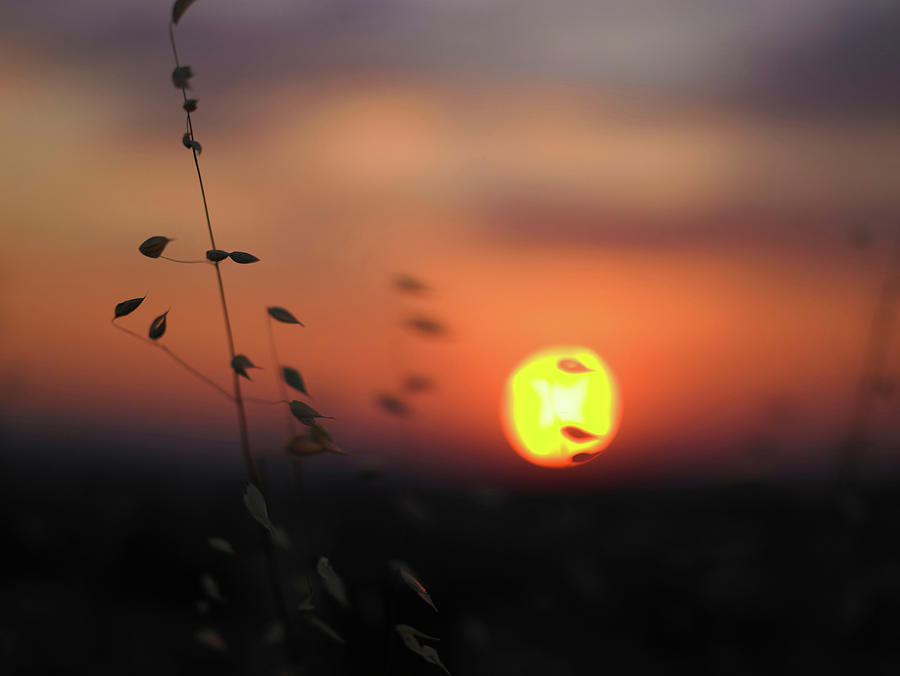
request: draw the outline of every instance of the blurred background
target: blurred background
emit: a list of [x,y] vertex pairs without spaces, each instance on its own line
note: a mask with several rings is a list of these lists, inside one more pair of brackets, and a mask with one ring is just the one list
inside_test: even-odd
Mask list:
[[[315,629],[272,641],[263,557],[240,498],[246,482],[231,404],[172,360],[109,326],[116,302],[147,295],[142,308],[119,322],[138,333],[169,308],[166,347],[226,388],[230,377],[214,275],[205,267],[143,258],[136,247],[153,234],[173,238],[165,254],[195,260],[210,247],[177,90],[172,87],[167,0],[6,1],[0,11],[0,121],[3,129],[0,272],[0,405],[3,561],[0,660],[15,673],[276,673],[281,642],[302,646],[304,673],[440,673],[390,634],[397,621],[442,638],[437,650],[451,674],[755,673],[894,673],[899,663],[900,552],[893,516],[899,508],[896,302],[900,261],[900,5],[885,0],[680,0],[198,0],[177,26],[179,57],[193,68],[194,128],[218,246],[255,253],[260,264],[222,266],[239,350],[260,366],[245,392],[261,401],[279,399],[264,308],[286,306],[307,326],[275,326],[280,361],[298,369],[337,443],[349,455],[286,456],[283,409],[250,401],[250,438],[270,483],[271,509],[296,541],[280,563],[289,582],[327,555],[351,591],[349,611],[322,600],[321,616],[348,640],[344,647]],[[505,378],[528,353],[557,344],[588,345],[611,366],[622,392],[620,435],[598,459],[570,470],[550,470],[525,463],[504,441],[498,414]],[[390,571],[394,558],[413,565],[441,612],[434,615]],[[197,609],[203,575],[214,575],[229,603]],[[446,330],[426,336],[407,325],[414,317],[434,318]],[[207,536],[226,537],[239,553],[233,560],[209,548]],[[225,637],[227,652],[193,638],[209,626]],[[428,286],[424,293],[405,293],[396,275],[408,275]],[[293,608],[307,593],[286,582]],[[410,375],[428,381],[422,392],[409,391]]]

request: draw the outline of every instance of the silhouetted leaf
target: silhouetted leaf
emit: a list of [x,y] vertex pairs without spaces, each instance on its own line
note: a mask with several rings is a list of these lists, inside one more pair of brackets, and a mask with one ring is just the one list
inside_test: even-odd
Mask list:
[[566,437],[574,441],[587,441],[597,439],[597,435],[592,434],[577,426],[571,425],[561,427],[560,432]]
[[407,625],[397,625],[395,628],[406,646],[413,652],[421,656],[424,660],[441,668],[449,676],[450,673],[442,663],[437,652],[433,647],[421,643],[417,638],[425,638],[435,640]]
[[566,358],[558,361],[557,365],[559,369],[569,373],[582,373],[591,372],[594,370],[587,367],[578,360],[573,358]]
[[401,274],[394,277],[394,287],[401,291],[409,293],[419,294],[427,291],[428,287],[421,281],[407,274]]
[[216,249],[212,249],[206,251],[206,258],[213,262],[218,262],[225,259],[229,256],[229,252],[221,250]]
[[117,318],[128,315],[138,308],[146,297],[147,296],[140,298],[135,298],[120,302],[115,306],[114,317]]
[[419,654],[428,662],[437,666],[449,676],[450,676],[449,670],[443,665],[437,652],[432,646],[426,645],[422,645]]
[[195,604],[195,609],[198,613],[203,614],[209,612],[210,608],[209,604],[207,601],[200,599]]
[[286,384],[295,389],[308,396],[308,393],[306,389],[305,384],[300,373],[294,368],[286,366],[282,368],[282,374]]
[[224,604],[225,600],[221,594],[217,583],[211,575],[206,574],[201,577],[201,587],[206,596],[212,600]]
[[172,80],[175,87],[179,89],[185,89],[190,88],[190,80],[193,76],[193,74],[191,66],[179,66],[174,69],[172,73]]
[[403,624],[399,624],[395,626],[396,631],[401,634],[407,633],[415,637],[422,638],[429,640],[439,641],[441,639],[426,634],[408,625]]
[[243,496],[244,503],[251,516],[261,525],[271,532],[274,526],[268,515],[266,502],[264,497],[258,488],[253,484],[249,484]]
[[410,392],[421,392],[429,390],[433,387],[432,381],[426,376],[418,374],[414,374],[407,376],[404,380],[404,389]]
[[172,9],[172,22],[176,24],[188,8],[195,0],[176,0]]
[[192,112],[196,111],[198,104],[197,99],[190,98],[192,99],[186,99],[183,104],[183,109],[187,112]]
[[342,450],[334,444],[328,432],[323,428],[314,424],[309,425],[310,430],[308,434],[303,434],[295,435],[287,444],[285,450],[290,453],[297,456],[314,455],[323,452],[332,452],[340,454],[345,454]]
[[376,396],[376,401],[379,406],[391,414],[399,416],[408,416],[411,412],[408,406],[402,400],[395,396],[390,394],[383,393]]
[[410,318],[407,322],[407,325],[421,333],[433,336],[442,335],[446,333],[446,328],[436,320],[422,316]]
[[322,580],[326,590],[330,594],[337,600],[339,604],[345,607],[349,605],[346,593],[346,588],[341,578],[334,570],[326,557],[321,557],[317,563],[316,569],[318,574]]
[[[412,651],[421,655],[421,651],[424,645],[419,641],[415,635],[404,631],[399,631],[399,627],[398,625],[397,629],[400,636],[406,646]],[[399,625],[402,626],[408,626],[406,625]]]
[[409,570],[404,567],[400,567],[399,573],[404,582],[437,613],[438,611],[429,594],[425,588],[412,574]]
[[151,258],[158,258],[163,252],[166,246],[171,239],[163,236],[152,236],[144,241],[139,247],[140,253]]
[[276,525],[270,520],[265,499],[260,490],[253,484],[249,484],[243,496],[244,502],[250,515],[263,527],[268,531],[274,544],[285,549],[291,548],[292,544],[289,538],[284,530]]
[[283,323],[296,324],[301,326],[305,326],[290,312],[282,307],[272,306],[267,308],[269,315],[276,320]]
[[229,254],[229,256],[234,262],[242,264],[247,264],[251,263],[258,262],[260,259],[253,255],[245,252],[238,251],[234,251]]
[[207,627],[197,630],[194,635],[194,640],[199,643],[213,650],[220,652],[224,652],[228,650],[227,645],[221,635],[215,629]]
[[315,615],[307,614],[306,619],[310,624],[340,644],[344,644],[346,643],[342,637],[333,629],[323,621]]
[[347,455],[346,451],[343,450],[332,442],[330,441],[321,441],[319,442],[325,450],[331,452],[342,455]]
[[185,147],[189,149],[193,149],[195,151],[199,154],[202,153],[202,147],[199,142],[193,139],[189,133],[185,133],[182,138],[182,142]]
[[252,363],[252,362],[249,358],[242,354],[238,354],[232,359],[231,364],[232,369],[238,374],[249,380],[252,380],[247,372],[247,368],[260,368]]
[[148,334],[150,339],[157,340],[164,335],[167,327],[166,318],[168,311],[167,311],[154,319],[150,326]]
[[313,425],[316,418],[322,418],[327,417],[320,414],[307,404],[298,400],[292,400],[289,404],[291,412],[299,421],[305,425]]
[[219,551],[233,555],[235,552],[230,543],[226,539],[215,537],[211,537],[207,539],[207,541],[210,547]]
[[329,432],[323,427],[317,424],[310,425],[309,434],[313,440],[323,444],[332,442],[332,438]]
[[308,597],[299,603],[298,610],[305,612],[314,610],[315,606],[313,605],[311,597]]
[[286,445],[285,450],[290,453],[297,456],[314,455],[325,451],[321,445],[312,440],[310,436],[306,434],[300,434],[293,437]]

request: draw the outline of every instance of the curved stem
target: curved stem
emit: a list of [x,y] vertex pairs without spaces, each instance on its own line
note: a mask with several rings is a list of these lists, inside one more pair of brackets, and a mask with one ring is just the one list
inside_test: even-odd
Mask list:
[[187,260],[177,259],[166,256],[159,256],[159,258],[167,260],[173,262],[178,263],[189,264],[206,263],[210,263],[210,261],[206,259],[198,260]]
[[180,65],[174,34],[174,22],[170,21],[168,24],[168,32],[169,36],[176,67],[180,67]]
[[[250,481],[264,493],[260,472],[251,452],[246,412],[239,375],[234,371],[233,376],[234,401],[236,408],[242,452]],[[264,545],[273,597],[286,628],[290,628],[290,615],[287,606],[273,546],[267,533],[263,533]],[[231,360],[236,356],[232,326],[219,262],[214,262],[217,283],[224,321],[226,334]],[[208,204],[196,149],[192,146],[191,150],[197,174],[211,249],[217,249],[209,212]],[[169,35],[176,67],[180,66],[174,34],[174,24],[169,22]],[[190,111],[186,110],[187,131],[191,140],[195,140]],[[183,99],[187,101],[186,89],[182,88]]]
[[203,374],[179,357],[166,346],[142,336],[116,323],[113,319],[112,322],[113,326],[122,331],[149,345],[160,349],[196,377],[209,385],[233,402],[233,398],[231,394],[211,379]]

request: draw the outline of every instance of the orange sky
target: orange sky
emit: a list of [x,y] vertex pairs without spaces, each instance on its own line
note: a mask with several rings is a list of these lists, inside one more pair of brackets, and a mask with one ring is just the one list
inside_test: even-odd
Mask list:
[[[207,89],[195,78],[201,105],[195,123],[219,246],[254,252],[262,263],[223,268],[240,350],[265,367],[247,388],[251,396],[276,397],[265,333],[264,306],[285,305],[308,327],[277,327],[283,361],[302,370],[318,409],[337,418],[331,426],[339,443],[364,460],[381,460],[430,476],[455,475],[484,481],[543,480],[504,444],[496,411],[504,379],[521,357],[546,345],[573,343],[592,347],[610,364],[623,390],[624,414],[620,437],[600,459],[577,469],[573,482],[624,480],[706,465],[732,472],[753,471],[747,445],[760,440],[776,448],[775,464],[783,469],[830,455],[844,428],[872,304],[884,273],[886,232],[874,220],[875,246],[855,250],[846,234],[868,214],[896,216],[900,125],[888,119],[800,121],[700,102],[663,108],[578,86],[520,82],[497,87],[375,75],[262,82],[249,92]],[[167,254],[194,259],[208,247],[190,154],[180,146],[179,94],[166,81],[169,66],[161,49],[156,81],[145,74],[119,88],[103,74],[43,58],[24,44],[13,44],[15,59],[46,72],[38,81],[21,68],[0,69],[0,86],[21,104],[0,106],[0,123],[12,133],[0,169],[7,190],[0,211],[4,223],[2,329],[6,425],[21,437],[51,438],[66,426],[141,436],[161,423],[176,430],[165,453],[229,454],[232,407],[161,355],[109,326],[115,302],[149,293],[145,306],[122,323],[143,333],[153,316],[171,307],[166,344],[200,370],[228,384],[227,354],[211,269],[142,258],[136,246],[150,234],[174,237]],[[409,366],[433,375],[439,389],[416,400],[411,421],[391,420],[371,400]],[[401,317],[421,307],[447,322],[451,336],[429,342],[397,328]],[[259,449],[280,446],[281,412],[256,404],[250,426]],[[395,272],[410,272],[435,287],[420,303],[401,298],[388,287]],[[880,430],[885,439],[897,437],[884,410]],[[777,423],[772,402],[783,402],[789,415]],[[151,104],[137,111],[136,91]]]

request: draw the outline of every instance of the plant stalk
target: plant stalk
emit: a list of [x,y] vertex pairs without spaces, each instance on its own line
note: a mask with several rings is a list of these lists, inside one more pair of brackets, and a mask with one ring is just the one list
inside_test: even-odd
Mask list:
[[[238,373],[232,369],[234,397],[237,415],[242,453],[250,480],[261,492],[265,493],[259,470],[251,451],[245,405]],[[288,635],[287,643],[290,643],[290,614],[288,610],[273,544],[268,534],[264,532],[263,539],[273,597],[283,621]],[[232,327],[219,260],[214,263],[220,301],[224,319],[225,329],[231,361],[236,357]],[[216,249],[216,245],[196,147],[191,148],[199,184],[211,248]],[[176,68],[180,66],[174,34],[174,24],[169,22],[169,35]],[[186,110],[187,129],[190,139],[194,140],[191,112]],[[186,89],[182,88],[183,99],[187,101]]]
[[858,480],[874,405],[878,394],[878,389],[887,364],[895,318],[896,305],[900,291],[900,226],[897,226],[888,268],[870,324],[862,367],[852,408],[848,434],[842,452],[842,473],[847,484],[853,484]]

